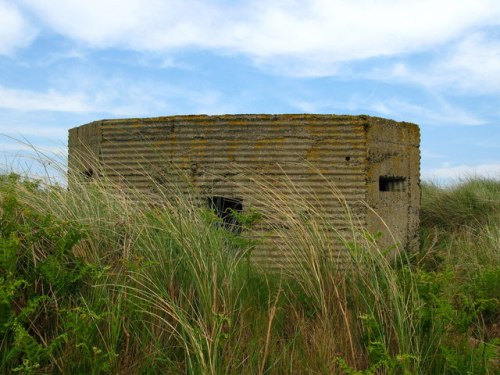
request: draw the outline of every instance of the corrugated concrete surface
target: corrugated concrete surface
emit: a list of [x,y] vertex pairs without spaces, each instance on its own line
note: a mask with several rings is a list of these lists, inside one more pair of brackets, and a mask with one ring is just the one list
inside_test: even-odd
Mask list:
[[[419,169],[419,130],[417,125],[365,116],[315,115],[233,115],[211,116],[199,115],[98,121],[72,129],[69,133],[69,170],[90,177],[103,175],[126,188],[132,188],[153,193],[156,184],[194,187],[199,194],[208,198],[216,196],[242,200],[244,209],[249,206],[266,211],[265,203],[252,187],[251,175],[256,172],[267,179],[267,184],[291,184],[295,187],[284,191],[289,195],[313,194],[313,204],[325,211],[330,224],[341,231],[349,227],[342,204],[333,196],[331,186],[335,186],[349,204],[356,219],[370,230],[384,233],[380,246],[389,246],[395,242],[402,248],[410,249],[417,246],[418,213],[420,202]],[[259,246],[252,258],[259,263],[286,263],[286,256],[276,241],[269,240],[267,245]],[[172,166],[184,172],[188,179],[181,181],[172,174]]]

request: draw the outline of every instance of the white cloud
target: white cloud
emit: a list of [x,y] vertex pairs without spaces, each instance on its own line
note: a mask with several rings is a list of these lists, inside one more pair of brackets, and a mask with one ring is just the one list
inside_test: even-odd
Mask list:
[[150,54],[146,55],[142,55],[137,62],[140,66],[148,68],[174,69],[192,71],[195,67],[189,63],[178,61],[171,56],[155,56],[155,54]]
[[[118,75],[108,77],[92,72],[85,72],[77,69],[60,77],[65,90],[51,88],[43,92],[24,89],[16,89],[0,86],[0,108],[24,112],[37,111],[43,111],[77,113],[93,113],[110,117],[137,117],[184,113],[202,113],[209,114],[234,112],[235,108],[231,104],[226,103],[219,91],[208,88],[193,88],[183,86],[160,84],[150,81],[139,82],[131,81],[129,77]],[[4,126],[0,125],[0,132],[11,134],[18,128],[26,128]],[[29,135],[39,135],[38,130],[28,127]],[[40,129],[40,134],[48,131]],[[71,82],[69,86],[64,83]]]
[[264,62],[270,59],[287,57],[322,66],[337,62],[418,51],[453,39],[475,27],[498,24],[500,19],[500,2],[493,0],[421,0],[357,0],[287,0],[275,1],[253,0],[234,2],[221,1],[181,0],[72,0],[22,0],[26,7],[57,32],[94,47],[106,47],[115,46],[140,50],[165,50],[190,46],[213,49],[220,49],[243,53]]
[[469,28],[478,24],[499,22],[493,15],[500,15],[500,6],[491,1],[431,1],[427,0],[415,1],[368,1],[318,0],[320,1],[283,1],[271,3],[267,2],[258,2],[258,13],[247,23],[249,27],[246,34],[241,39],[241,49],[250,54],[266,57],[289,55],[320,63],[346,61],[418,51],[447,41],[459,35]]
[[438,181],[446,181],[450,182],[469,177],[483,177],[500,179],[500,163],[492,163],[490,164],[468,165],[448,166],[444,167],[427,169],[422,171],[422,178],[426,180]]
[[178,85],[160,84],[148,80],[143,82],[130,81],[130,77],[118,76],[105,78],[101,77],[92,77],[82,78],[87,81],[81,89],[84,92],[88,92],[92,102],[91,107],[93,112],[103,112],[116,116],[127,116],[138,117],[184,113],[220,113],[230,109],[229,105],[223,103],[223,99],[218,91],[207,88],[194,88]]
[[439,125],[468,126],[473,126],[484,125],[487,121],[459,107],[453,105],[442,97],[434,95],[430,104],[422,104],[416,101],[412,102],[407,98],[383,95],[379,96],[375,92],[366,95],[357,93],[340,98],[328,98],[322,97],[311,99],[295,98],[288,101],[289,105],[294,107],[301,112],[312,113],[328,113],[340,110],[355,114],[358,113],[369,113],[377,116],[381,116],[396,119],[394,120],[415,122],[423,126],[428,124]]
[[21,0],[26,8],[38,15],[49,27],[64,35],[95,47],[105,47],[116,46],[136,49],[157,50],[187,45],[208,39],[206,33],[211,26],[206,23],[213,19],[211,12],[222,10],[204,5],[202,1],[191,0],[187,1],[175,0],[166,1],[158,0],[130,0],[126,1],[118,0],[54,0],[49,2],[44,0]]
[[[500,2],[496,0],[288,0],[271,1],[259,0],[233,1],[216,0],[208,2],[200,0],[21,0],[24,8],[55,32],[93,48],[114,47],[146,52],[156,52],[158,56],[185,48],[201,48],[226,53],[239,53],[248,56],[260,67],[282,75],[319,77],[324,76],[358,76],[377,80],[409,82],[420,86],[486,93],[500,91],[500,41],[477,30],[500,27]],[[398,57],[402,61],[388,67],[382,61],[368,72],[357,70],[346,63],[381,57]],[[430,53],[432,58],[425,63],[411,64],[411,53]],[[168,55],[163,60],[166,67],[187,68]]]
[[445,58],[438,63],[433,69],[432,75],[428,75],[436,82],[432,82],[434,87],[436,84],[451,86],[465,92],[500,92],[500,39],[496,40],[492,38],[488,38],[485,34],[478,33],[470,36],[459,42]]
[[478,32],[467,36],[452,43],[425,62],[413,63],[411,61],[394,63],[389,66],[378,66],[365,73],[360,73],[363,77],[384,81],[399,81],[414,84],[432,89],[440,88],[472,94],[472,93],[487,94],[500,92],[500,38],[495,38],[483,32]]
[[441,98],[436,97],[437,106],[424,105],[411,103],[397,98],[387,98],[379,100],[376,99],[367,105],[371,110],[383,116],[386,116],[401,120],[405,119],[408,121],[415,121],[423,125],[427,124],[442,125],[474,126],[483,125],[486,121],[453,105]]
[[16,6],[10,1],[0,0],[0,55],[9,55],[17,48],[26,46],[30,43],[36,34],[35,30],[30,25]]
[[37,92],[29,90],[11,89],[0,86],[0,108],[14,109],[18,110],[29,111],[41,110],[56,111],[81,112],[90,111],[91,107],[86,96],[80,93],[62,93],[52,89],[45,92]]
[[[44,92],[39,92],[31,90],[24,90],[7,88],[0,86],[0,108],[10,109],[27,112],[34,111],[73,112],[79,113],[102,112],[119,116],[133,116],[150,111],[154,108],[165,106],[165,102],[160,98],[153,95],[151,91],[147,89],[147,85],[139,86],[111,78],[97,83],[98,78],[94,79],[87,77],[88,82],[72,91],[64,92],[52,88]],[[81,76],[82,83],[87,79]]]
[[0,124],[0,136],[3,136],[13,142],[18,143],[20,138],[29,137],[29,138],[36,137],[40,137],[58,139],[64,139],[67,135],[67,129],[63,127],[45,126],[24,125],[18,124],[14,125],[10,124]]

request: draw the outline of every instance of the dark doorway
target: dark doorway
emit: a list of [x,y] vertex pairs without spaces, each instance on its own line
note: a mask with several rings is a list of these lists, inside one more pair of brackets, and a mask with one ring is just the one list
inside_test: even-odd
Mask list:
[[222,223],[225,228],[235,233],[241,233],[241,225],[237,217],[237,213],[241,213],[243,209],[243,200],[239,198],[228,197],[218,196],[213,196],[208,198],[209,207],[215,211],[216,215],[222,219]]

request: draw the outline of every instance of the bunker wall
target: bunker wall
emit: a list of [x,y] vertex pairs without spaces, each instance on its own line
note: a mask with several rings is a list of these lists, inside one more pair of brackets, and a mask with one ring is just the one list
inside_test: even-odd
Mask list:
[[76,173],[87,178],[92,178],[100,174],[99,173],[100,165],[102,161],[100,156],[101,140],[102,142],[100,124],[96,122],[71,129],[69,132],[68,147],[69,145],[68,160],[68,165],[69,173]]
[[401,247],[408,250],[416,250],[418,246],[418,233],[420,198],[420,154],[419,150],[420,138],[418,125],[408,124],[385,123],[384,126],[378,126],[378,119],[374,119],[367,131],[368,158],[367,185],[367,201],[372,210],[368,211],[367,220],[368,230],[372,232],[381,231],[383,235],[379,241],[380,247],[385,248],[397,244]]
[[[381,230],[380,222],[375,221],[366,206],[367,201],[383,211],[383,217],[392,217],[393,211],[398,213],[400,220],[403,210],[415,207],[417,200],[411,203],[394,200],[380,203],[378,189],[374,188],[381,174],[408,174],[408,165],[419,161],[414,155],[412,160],[406,160],[407,139],[411,138],[402,128],[409,127],[392,121],[362,116],[312,115],[228,115],[224,116],[177,116],[146,119],[104,120],[70,130],[69,149],[71,170],[87,176],[86,166],[93,168],[93,160],[99,159],[98,172],[124,188],[134,188],[153,195],[158,185],[173,185],[187,192],[193,188],[203,197],[226,197],[241,200],[244,211],[249,205],[264,212],[269,208],[252,179],[252,175],[259,174],[263,183],[271,189],[281,190],[289,199],[309,197],[308,202],[325,211],[329,225],[341,231],[349,227],[344,208],[334,194],[332,186],[340,192],[353,211],[354,218],[363,225],[370,225],[371,230]],[[275,238],[256,249],[252,257],[259,263],[286,263],[286,255]],[[397,238],[406,246],[408,224],[401,226],[398,221],[391,221],[397,228]],[[84,148],[89,149],[89,162],[76,164],[76,155]],[[399,194],[400,199],[415,199],[413,194]],[[381,156],[391,152],[401,156],[386,159]],[[408,177],[418,181],[418,164],[415,173]],[[267,230],[265,222],[261,230]],[[418,156],[418,138],[416,144]]]

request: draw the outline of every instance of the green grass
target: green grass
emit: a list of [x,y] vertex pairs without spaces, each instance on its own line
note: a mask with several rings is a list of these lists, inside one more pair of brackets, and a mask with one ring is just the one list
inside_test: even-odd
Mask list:
[[[259,238],[230,234],[196,195],[158,188],[161,199],[127,194],[102,180],[90,183],[74,182],[71,189],[38,183],[12,175],[0,176],[0,373],[151,374],[400,374],[409,373],[464,374],[494,374],[498,365],[500,304],[500,181],[473,179],[447,189],[424,183],[420,252],[388,260],[370,235],[353,219],[346,205],[346,218],[352,218],[350,235],[337,234],[337,241],[350,258],[352,267],[340,270],[330,255],[333,246],[330,233],[335,232],[322,213],[309,207],[313,196],[292,194],[294,188],[269,190],[265,181],[256,180],[252,187],[267,204],[265,215],[276,215],[284,225],[272,229],[300,266],[285,274],[269,273],[250,265],[248,257]],[[260,216],[250,212],[242,219],[250,230]],[[343,203],[333,186],[331,196]]]

